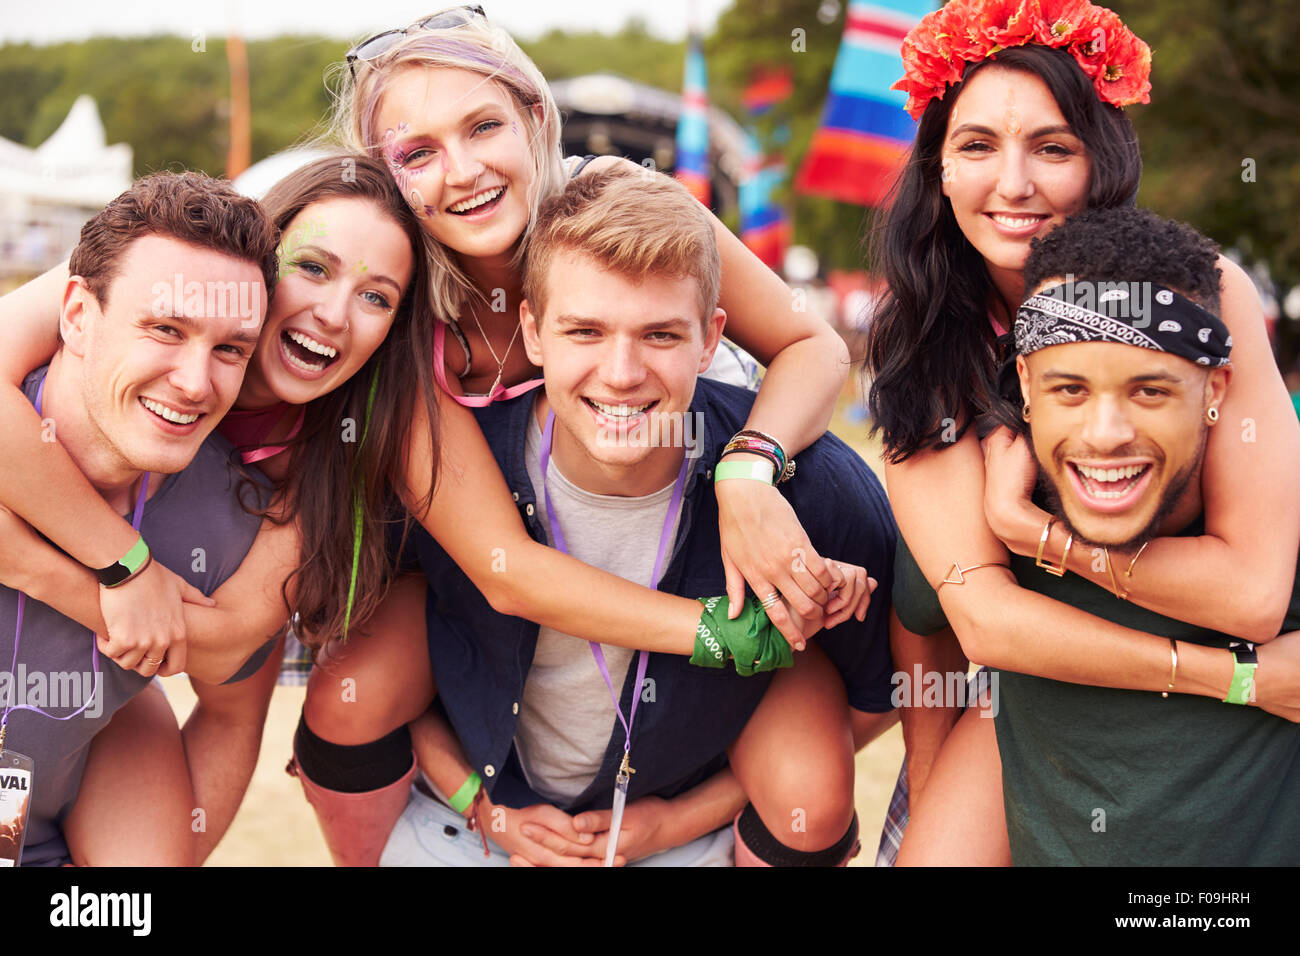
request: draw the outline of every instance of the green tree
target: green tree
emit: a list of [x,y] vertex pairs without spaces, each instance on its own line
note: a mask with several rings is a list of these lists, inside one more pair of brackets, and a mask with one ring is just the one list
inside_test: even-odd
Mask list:
[[821,5],[835,16],[823,20],[818,16],[819,6],[806,0],[737,0],[721,16],[705,47],[710,66],[710,99],[739,118],[745,116],[740,97],[755,68],[789,69],[793,82],[793,95],[758,124],[762,140],[769,139],[774,125],[786,125],[790,134],[784,149],[790,179],[779,198],[789,208],[794,228],[793,241],[813,248],[826,268],[862,268],[865,257],[862,241],[873,212],[863,207],[795,193],[791,184],[820,120],[834,63],[842,39],[847,1]]
[[[1238,248],[1248,261],[1265,261],[1281,293],[1300,282],[1300,70],[1294,54],[1295,9],[1276,0],[1235,0],[1230,5],[1212,0],[1180,0],[1176,3],[1115,3],[1115,9],[1153,49],[1152,103],[1130,109],[1140,137],[1144,162],[1140,202],[1164,215],[1188,221],[1224,246]],[[1278,349],[1284,366],[1293,362],[1300,348],[1300,327],[1283,319],[1278,326]]]

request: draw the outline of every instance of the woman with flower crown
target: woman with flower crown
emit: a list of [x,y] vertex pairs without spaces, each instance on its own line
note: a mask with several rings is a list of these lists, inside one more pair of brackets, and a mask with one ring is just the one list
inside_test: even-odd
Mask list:
[[[898,524],[926,582],[936,587],[954,565],[1007,565],[1007,553],[1062,555],[1068,534],[1027,498],[1026,477],[1036,467],[1026,446],[1003,429],[985,437],[1001,344],[1025,292],[1023,270],[1030,244],[1079,209],[1133,204],[1142,170],[1136,136],[1122,107],[1149,102],[1151,52],[1111,11],[1080,0],[956,0],[924,18],[903,42],[906,77],[895,86],[909,94],[908,110],[919,122],[915,144],[875,240],[874,259],[890,287],[872,326],[867,363],[874,377],[869,405],[884,436],[888,491]],[[1233,389],[1220,410],[1226,427],[1212,429],[1202,477],[1207,529],[1202,537],[1157,539],[1135,554],[1110,555],[1119,568],[1130,568],[1127,599],[1158,613],[1254,641],[1276,636],[1285,612],[1300,544],[1300,500],[1294,478],[1300,465],[1300,436],[1267,341],[1259,299],[1242,269],[1220,256],[1222,315],[1233,337]],[[1019,587],[1008,568],[987,567],[938,592],[955,636],[919,637],[893,621],[897,670],[965,671],[967,660],[1057,680],[1151,691],[1166,689],[1170,673],[1169,641],[1107,622]],[[900,862],[1006,864],[1009,860],[993,721],[920,706],[903,711],[914,819]],[[1068,569],[1109,590],[1110,570],[1082,548],[1069,557]],[[880,848],[886,860],[903,832],[896,818]],[[1265,442],[1246,441],[1236,423],[1247,423]]]

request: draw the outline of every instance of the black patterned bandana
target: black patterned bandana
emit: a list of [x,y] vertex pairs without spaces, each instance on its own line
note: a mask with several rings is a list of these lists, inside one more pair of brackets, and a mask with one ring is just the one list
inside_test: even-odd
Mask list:
[[1016,349],[1023,356],[1054,345],[1081,342],[1110,342],[1126,344],[1176,355],[1210,369],[1228,365],[1232,339],[1221,319],[1177,292],[1151,282],[1069,282],[1047,288],[1027,299],[1017,312],[1014,328]]

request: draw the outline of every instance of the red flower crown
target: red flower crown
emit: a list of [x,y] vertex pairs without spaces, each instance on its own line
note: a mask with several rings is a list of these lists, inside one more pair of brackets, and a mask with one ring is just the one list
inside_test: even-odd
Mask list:
[[1149,102],[1151,48],[1128,29],[1114,12],[1084,0],[952,0],[940,9],[925,16],[905,38],[901,49],[906,76],[891,87],[909,94],[906,110],[918,121],[932,98],[943,98],[948,86],[960,81],[966,64],[982,61],[1005,49],[1033,43],[1067,50],[1090,78],[1100,99],[1117,107]]

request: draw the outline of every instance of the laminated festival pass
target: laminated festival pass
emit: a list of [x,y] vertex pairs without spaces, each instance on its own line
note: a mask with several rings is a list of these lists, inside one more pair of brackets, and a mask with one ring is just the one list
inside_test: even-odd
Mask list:
[[0,751],[0,867],[15,867],[19,865],[26,832],[34,766],[31,758],[10,750]]

